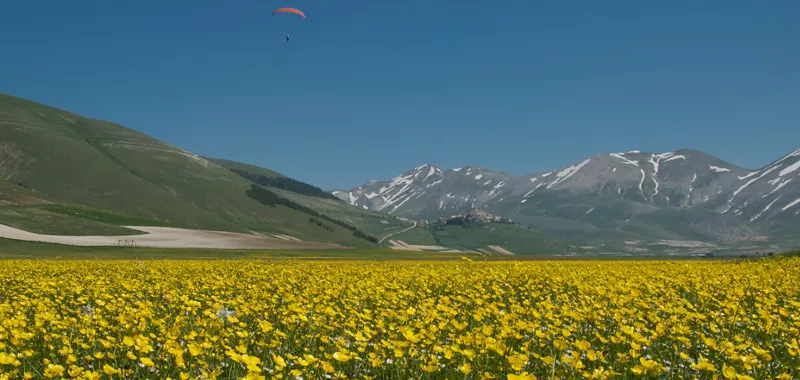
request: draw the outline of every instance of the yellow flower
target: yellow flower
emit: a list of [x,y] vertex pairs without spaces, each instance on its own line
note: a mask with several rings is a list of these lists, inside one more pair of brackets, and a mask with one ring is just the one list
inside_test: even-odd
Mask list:
[[524,366],[527,362],[527,357],[524,355],[520,354],[516,354],[516,355],[507,356],[507,360],[512,369],[516,371],[521,371]]
[[507,376],[507,380],[536,380],[535,376],[526,372],[522,372],[522,373],[518,375],[516,374],[508,374]]
[[16,356],[13,354],[9,354],[4,352],[0,352],[0,364],[3,365],[9,365],[13,363],[16,359]]
[[459,370],[465,374],[468,374],[472,372],[472,366],[469,364],[471,363],[465,363],[458,367]]
[[89,372],[84,372],[82,375],[83,378],[87,380],[99,380],[102,376],[100,373],[92,371],[87,371]]
[[273,355],[273,361],[275,362],[276,368],[279,371],[286,367],[287,365],[284,359],[280,356]]
[[716,369],[714,365],[709,362],[701,355],[700,356],[696,364],[693,364],[689,367],[696,370],[703,371],[716,372]]
[[59,365],[48,364],[45,369],[44,374],[45,377],[49,378],[58,377],[62,376],[62,375],[64,371],[65,370],[63,366]]
[[724,377],[728,379],[737,379],[737,372],[735,368],[733,367],[728,366],[727,364],[723,364],[723,368],[722,372]]
[[337,352],[333,354],[333,358],[338,361],[341,362],[347,362],[352,359],[352,356],[346,353],[342,352]]
[[107,364],[106,363],[103,367],[103,372],[108,375],[113,375],[119,373],[119,370],[118,370],[111,366]]

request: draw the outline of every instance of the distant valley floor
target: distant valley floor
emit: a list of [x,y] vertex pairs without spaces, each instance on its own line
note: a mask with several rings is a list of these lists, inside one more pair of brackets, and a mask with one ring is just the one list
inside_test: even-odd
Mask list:
[[263,235],[252,235],[227,232],[161,227],[124,226],[144,233],[140,235],[108,236],[74,236],[37,234],[0,224],[0,238],[28,241],[60,244],[76,246],[116,246],[122,244],[134,244],[139,247],[164,248],[195,248],[218,249],[338,249],[347,248],[340,245],[334,244],[301,241],[283,235],[274,237]]

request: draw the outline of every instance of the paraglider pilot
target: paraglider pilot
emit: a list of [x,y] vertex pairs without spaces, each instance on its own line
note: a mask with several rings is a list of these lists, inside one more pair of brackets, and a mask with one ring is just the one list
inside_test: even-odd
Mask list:
[[288,32],[285,37],[286,38],[286,42],[289,42],[290,38],[290,34]]

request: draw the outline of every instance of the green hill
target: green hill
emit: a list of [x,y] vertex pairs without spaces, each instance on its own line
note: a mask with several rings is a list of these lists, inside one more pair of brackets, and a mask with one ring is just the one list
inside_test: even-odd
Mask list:
[[[78,205],[94,212],[105,212],[151,221],[153,225],[163,225],[247,233],[252,232],[289,235],[303,240],[329,242],[356,247],[375,245],[352,235],[352,231],[335,224],[326,229],[309,222],[310,216],[305,212],[282,205],[268,206],[246,196],[253,182],[216,163],[117,124],[88,118],[19,98],[0,94],[0,181],[0,222],[42,233],[124,234],[126,230],[112,227],[122,225],[106,218],[102,223],[40,207],[19,207],[24,204],[45,204]],[[259,168],[258,174],[279,177],[278,173]],[[254,168],[239,163],[239,168]]]

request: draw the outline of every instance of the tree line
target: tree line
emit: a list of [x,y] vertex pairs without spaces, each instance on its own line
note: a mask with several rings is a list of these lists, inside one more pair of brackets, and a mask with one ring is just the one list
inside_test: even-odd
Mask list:
[[252,173],[238,169],[228,169],[235,173],[255,183],[265,187],[272,187],[304,195],[315,197],[340,201],[340,199],[329,193],[315,186],[287,177],[269,177]]
[[278,194],[258,185],[251,185],[251,188],[246,192],[247,196],[263,204],[274,207],[278,205],[282,205],[305,213],[317,218],[329,221],[346,229],[351,231],[356,238],[362,239],[378,245],[378,239],[359,230],[354,226],[320,213],[314,210],[290,200],[279,196]]
[[313,217],[312,216],[309,220],[309,223],[315,224],[320,227],[330,232],[333,232],[334,230],[333,228],[325,224],[321,221]]

